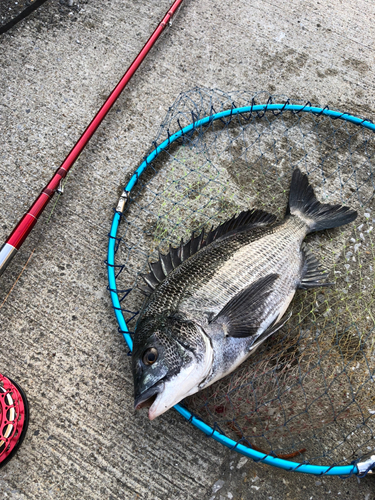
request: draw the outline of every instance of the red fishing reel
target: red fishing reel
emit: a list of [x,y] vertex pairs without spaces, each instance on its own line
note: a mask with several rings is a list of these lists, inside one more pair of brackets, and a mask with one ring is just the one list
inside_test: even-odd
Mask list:
[[27,399],[25,394],[21,387],[10,379],[0,373],[0,468],[6,464],[15,454],[22,442],[25,436],[27,430],[29,418],[29,408]]

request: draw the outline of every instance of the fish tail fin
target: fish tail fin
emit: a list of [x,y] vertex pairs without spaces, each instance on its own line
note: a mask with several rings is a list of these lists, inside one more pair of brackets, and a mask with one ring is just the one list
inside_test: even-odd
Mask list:
[[309,229],[308,232],[317,231],[337,227],[351,222],[355,220],[357,216],[357,212],[345,206],[339,205],[324,204],[319,202],[316,197],[313,189],[309,183],[308,178],[306,174],[302,174],[300,170],[296,168],[293,173],[290,189],[288,208],[286,214],[299,217],[306,223]]

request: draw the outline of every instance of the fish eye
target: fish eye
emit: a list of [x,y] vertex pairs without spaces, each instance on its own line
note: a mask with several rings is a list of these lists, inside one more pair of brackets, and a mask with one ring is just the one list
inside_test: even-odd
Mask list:
[[148,366],[154,364],[158,357],[158,352],[156,348],[152,347],[146,350],[143,355],[143,363]]

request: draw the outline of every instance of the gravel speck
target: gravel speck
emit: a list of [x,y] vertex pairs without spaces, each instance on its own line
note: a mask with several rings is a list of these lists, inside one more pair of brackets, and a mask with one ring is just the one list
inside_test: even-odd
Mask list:
[[212,487],[212,492],[215,494],[222,488],[225,483],[225,481],[221,479],[217,480]]

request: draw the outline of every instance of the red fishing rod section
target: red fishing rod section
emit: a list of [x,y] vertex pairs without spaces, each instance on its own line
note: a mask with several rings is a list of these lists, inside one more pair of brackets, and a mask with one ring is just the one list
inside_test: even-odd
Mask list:
[[140,52],[129,67],[126,72],[103,105],[84,132],[54,175],[25,215],[21,219],[3,246],[0,251],[0,277],[33,228],[41,214],[59,187],[61,182],[75,162],[90,139],[109,111],[142,62],[181,5],[184,0],[175,0],[174,2]]

